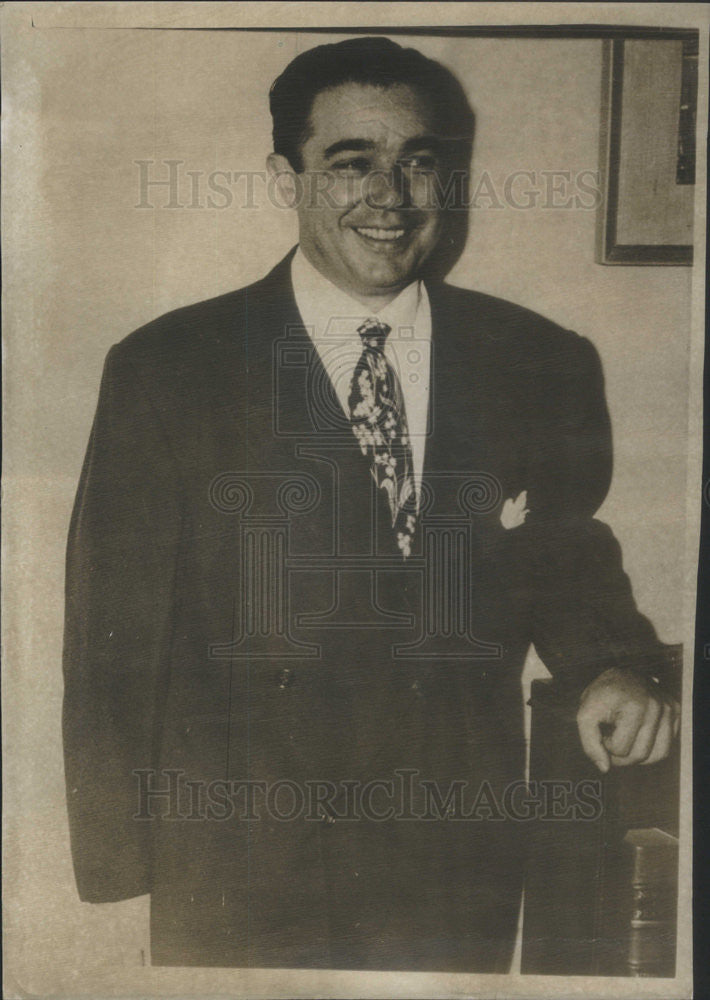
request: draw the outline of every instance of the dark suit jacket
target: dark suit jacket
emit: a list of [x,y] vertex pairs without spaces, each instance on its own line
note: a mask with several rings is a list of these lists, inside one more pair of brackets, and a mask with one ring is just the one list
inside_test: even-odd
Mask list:
[[[79,895],[93,903],[152,893],[152,958],[158,964],[505,970],[513,941],[522,874],[521,826],[495,817],[477,822],[344,820],[341,783],[391,779],[395,769],[410,769],[445,792],[451,781],[464,782],[472,797],[484,782],[496,794],[522,775],[524,758],[520,672],[531,641],[549,669],[578,691],[609,665],[653,667],[660,648],[652,628],[636,609],[614,535],[594,517],[612,477],[611,438],[599,358],[590,342],[508,302],[441,284],[429,285],[433,326],[431,424],[425,459],[422,514],[411,559],[404,565],[385,527],[368,470],[298,315],[290,284],[290,255],[259,283],[169,314],[132,334],[110,350],[71,525],[67,565],[64,730],[69,817]],[[213,806],[230,782],[333,782],[339,796],[292,820],[273,815],[291,810],[290,787],[253,821],[183,798],[146,800],[139,793],[192,781]],[[525,523],[507,530],[500,523],[504,502],[525,490],[530,511]]]

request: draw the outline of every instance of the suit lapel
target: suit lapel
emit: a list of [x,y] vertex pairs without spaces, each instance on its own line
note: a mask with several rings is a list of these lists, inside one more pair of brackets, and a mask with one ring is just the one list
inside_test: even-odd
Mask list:
[[[261,281],[250,290],[246,319],[246,338],[249,345],[249,391],[253,412],[269,410],[270,430],[276,437],[305,442],[326,438],[346,443],[359,453],[356,440],[318,353],[297,307],[291,280],[291,265],[294,249]],[[269,402],[268,408],[262,404],[267,398]]]
[[432,353],[430,415],[430,432],[425,453],[424,480],[450,513],[459,509],[459,493],[468,479],[491,497],[490,509],[482,510],[476,522],[480,525],[498,512],[494,499],[508,497],[513,486],[522,438],[521,429],[515,427],[513,390],[498,330],[491,328],[486,318],[485,297],[480,297],[480,309],[469,294],[442,284],[427,285],[432,311]]
[[[431,355],[429,433],[426,444],[423,480],[436,500],[432,513],[453,513],[460,482],[460,474],[475,470],[481,464],[476,453],[482,439],[476,428],[480,422],[481,388],[477,383],[476,365],[477,331],[471,328],[471,318],[456,313],[450,290],[444,285],[432,285],[428,290],[432,313],[432,350]],[[468,323],[468,338],[462,335],[461,326]],[[465,354],[461,345],[466,344]]]

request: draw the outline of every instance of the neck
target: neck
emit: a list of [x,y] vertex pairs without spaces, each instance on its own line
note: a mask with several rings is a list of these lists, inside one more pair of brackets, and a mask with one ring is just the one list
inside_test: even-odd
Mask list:
[[362,293],[354,289],[344,288],[343,290],[354,299],[364,306],[370,311],[376,313],[385,307],[398,296],[405,286],[372,294]]

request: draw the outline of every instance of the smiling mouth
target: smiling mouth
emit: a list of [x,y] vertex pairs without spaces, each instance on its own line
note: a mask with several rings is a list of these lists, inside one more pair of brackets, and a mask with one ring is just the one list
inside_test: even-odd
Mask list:
[[353,227],[359,235],[378,242],[387,243],[392,243],[403,238],[406,234],[407,230],[404,228],[386,228],[364,227]]

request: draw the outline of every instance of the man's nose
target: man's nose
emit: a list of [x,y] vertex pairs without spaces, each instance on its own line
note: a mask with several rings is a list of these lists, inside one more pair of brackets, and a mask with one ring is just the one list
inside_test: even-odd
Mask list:
[[363,199],[370,208],[382,210],[406,207],[409,200],[409,193],[405,176],[400,167],[396,166],[387,170],[383,169],[373,170],[364,177],[364,184]]

